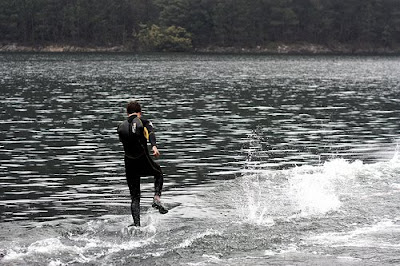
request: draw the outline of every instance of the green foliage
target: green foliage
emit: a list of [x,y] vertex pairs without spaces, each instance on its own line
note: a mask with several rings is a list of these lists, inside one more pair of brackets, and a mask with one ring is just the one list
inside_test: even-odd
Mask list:
[[176,52],[189,51],[192,49],[192,45],[191,34],[187,32],[184,28],[180,27],[174,26],[163,28],[153,24],[151,27],[143,26],[141,30],[138,35],[141,50],[154,51],[172,51]]
[[[81,0],[0,0],[0,43],[41,44],[47,43],[89,45],[129,45],[132,49],[147,48],[158,50],[188,51],[193,47],[200,48],[210,46],[246,47],[267,46],[271,43],[288,42],[309,42],[323,44],[336,43],[387,46],[400,45],[400,0],[251,0]],[[144,28],[140,25],[158,25]]]

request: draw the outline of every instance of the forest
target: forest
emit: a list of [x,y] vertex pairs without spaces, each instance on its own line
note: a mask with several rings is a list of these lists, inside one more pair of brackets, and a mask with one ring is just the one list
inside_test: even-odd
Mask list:
[[209,47],[232,47],[245,48],[266,47],[279,43],[307,43],[331,46],[346,44],[355,47],[384,47],[393,48],[400,46],[400,0],[394,0],[181,0],[9,0],[0,0],[0,44],[40,45],[61,44],[84,46],[122,46],[131,51],[188,51],[205,49]]

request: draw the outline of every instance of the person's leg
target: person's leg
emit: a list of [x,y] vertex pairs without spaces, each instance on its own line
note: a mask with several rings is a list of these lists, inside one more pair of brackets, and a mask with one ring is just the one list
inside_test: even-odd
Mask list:
[[134,226],[140,226],[140,177],[136,176],[128,179],[128,185],[130,190],[131,198],[131,211],[134,222]]
[[131,197],[132,200],[131,205],[131,211],[134,222],[133,226],[140,226],[140,196],[136,197]]
[[145,154],[147,155],[142,158],[143,162],[142,166],[141,173],[143,176],[154,176],[154,183],[155,197],[159,198],[161,196],[163,185],[163,173],[160,166],[155,162],[154,162],[150,156],[151,155]]
[[161,202],[160,198],[162,193],[163,183],[163,173],[160,166],[152,160],[148,154],[146,154],[145,160],[143,166],[144,164],[143,171],[142,175],[153,175],[154,177],[154,186],[155,194],[152,206],[153,207],[159,210],[160,213],[164,214],[168,212],[168,211],[165,207]]
[[154,162],[153,161],[153,166],[155,170],[154,173],[154,180],[155,194],[152,206],[153,207],[157,209],[158,209],[161,214],[166,214],[168,211],[166,207],[161,203],[161,199],[160,199],[163,186],[163,174],[160,166]]
[[157,164],[153,162],[153,165],[156,171],[154,171],[154,181],[155,197],[159,196],[158,197],[158,199],[161,195],[163,186],[163,180],[164,180],[162,171],[160,166]]
[[137,175],[133,166],[134,166],[134,162],[126,158],[125,163],[126,173],[126,177],[131,197],[131,211],[134,222],[134,226],[140,226],[140,176]]

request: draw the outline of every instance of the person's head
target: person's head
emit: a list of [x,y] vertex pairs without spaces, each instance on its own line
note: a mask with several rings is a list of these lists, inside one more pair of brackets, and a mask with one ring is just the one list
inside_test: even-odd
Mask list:
[[128,115],[135,113],[139,113],[143,112],[141,110],[141,104],[140,106],[139,102],[135,101],[130,101],[127,105],[127,111]]

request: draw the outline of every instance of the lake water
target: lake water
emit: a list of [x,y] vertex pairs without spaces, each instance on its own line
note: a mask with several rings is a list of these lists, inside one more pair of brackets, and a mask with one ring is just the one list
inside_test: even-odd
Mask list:
[[[9,265],[398,265],[400,260],[400,160],[398,153],[400,126],[400,57],[214,55],[158,54],[141,55],[125,54],[0,54],[0,129],[0,264]],[[150,207],[153,193],[152,177],[142,178],[142,226],[139,230],[127,227],[131,222],[129,192],[125,181],[122,147],[115,132],[118,124],[125,119],[125,105],[129,99],[140,99],[145,115],[155,124],[161,157],[158,161],[165,174],[163,200],[171,209],[167,215],[160,215]]]

